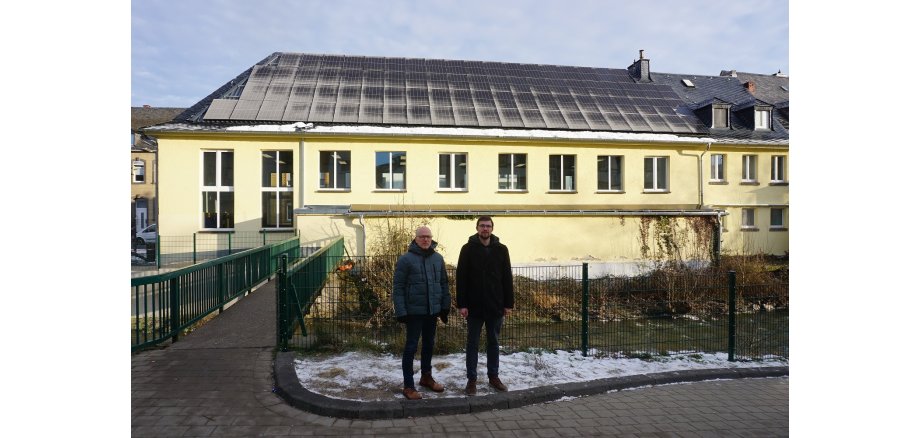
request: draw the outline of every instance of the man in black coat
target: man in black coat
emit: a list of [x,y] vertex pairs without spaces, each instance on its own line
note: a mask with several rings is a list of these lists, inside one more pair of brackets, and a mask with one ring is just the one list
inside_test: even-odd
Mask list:
[[456,271],[456,289],[457,303],[461,316],[467,319],[468,329],[466,351],[466,363],[468,382],[465,390],[467,395],[476,395],[476,388],[479,340],[483,323],[486,327],[487,349],[487,373],[490,385],[499,391],[507,391],[507,386],[498,378],[499,364],[499,352],[498,339],[504,317],[510,315],[514,302],[512,275],[508,248],[500,242],[498,236],[492,234],[494,223],[490,216],[483,216],[477,219],[476,232],[461,249]]

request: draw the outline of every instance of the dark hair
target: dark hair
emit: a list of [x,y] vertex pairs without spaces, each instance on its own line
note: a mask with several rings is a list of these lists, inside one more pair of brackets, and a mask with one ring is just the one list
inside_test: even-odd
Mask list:
[[488,221],[492,223],[492,224],[494,228],[494,222],[490,216],[480,216],[477,220],[476,224],[477,228],[480,222]]

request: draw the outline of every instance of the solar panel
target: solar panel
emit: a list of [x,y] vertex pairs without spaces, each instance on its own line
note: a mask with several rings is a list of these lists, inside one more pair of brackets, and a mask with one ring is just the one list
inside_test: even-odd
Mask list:
[[239,100],[223,99],[214,99],[208,109],[203,118],[206,120],[224,120],[229,119],[232,112]]
[[208,120],[286,120],[351,123],[378,123],[451,126],[513,127],[658,132],[695,132],[703,128],[694,116],[678,116],[684,104],[667,83],[637,83],[625,69],[617,69],[432,59],[419,59],[283,53],[253,67],[246,80],[213,101],[203,117]]

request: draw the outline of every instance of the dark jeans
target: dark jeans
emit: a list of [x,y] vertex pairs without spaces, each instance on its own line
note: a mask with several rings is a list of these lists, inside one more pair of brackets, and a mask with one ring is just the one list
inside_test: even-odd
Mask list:
[[406,325],[406,340],[402,358],[402,366],[404,381],[404,387],[409,388],[415,388],[413,377],[413,361],[418,348],[418,341],[420,334],[422,338],[421,363],[421,369],[422,373],[430,373],[432,368],[431,364],[432,359],[436,328],[437,316],[431,315],[409,315]]
[[477,380],[477,370],[480,333],[484,323],[486,328],[487,350],[487,373],[488,377],[498,377],[499,363],[499,351],[498,340],[503,320],[503,316],[489,319],[480,319],[471,316],[467,318],[468,332],[466,350],[466,361],[467,375],[468,379]]

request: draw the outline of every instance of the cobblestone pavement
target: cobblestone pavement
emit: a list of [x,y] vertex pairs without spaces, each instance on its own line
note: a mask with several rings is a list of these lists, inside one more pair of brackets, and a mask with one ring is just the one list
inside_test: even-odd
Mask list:
[[638,388],[511,409],[456,415],[372,421],[323,417],[289,406],[273,392],[272,366],[274,338],[274,282],[269,282],[245,297],[199,329],[167,347],[133,354],[131,381],[131,434],[135,437],[195,436],[208,437],[233,436],[459,436],[507,437],[602,436],[692,437],[725,436],[789,436],[789,402],[788,377],[721,380]]

